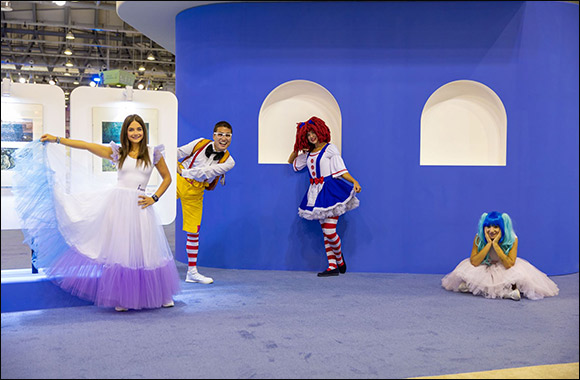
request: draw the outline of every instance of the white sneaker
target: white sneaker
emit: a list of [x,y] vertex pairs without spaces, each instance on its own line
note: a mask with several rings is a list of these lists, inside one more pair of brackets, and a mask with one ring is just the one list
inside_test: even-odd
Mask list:
[[463,293],[469,292],[470,291],[469,288],[465,282],[463,282],[458,286],[458,290]]
[[172,299],[170,302],[162,304],[162,307],[165,308],[169,308],[174,306],[174,302]]
[[188,270],[185,281],[188,282],[205,284],[209,284],[213,283],[213,279],[209,277],[204,276],[197,272],[197,270],[194,271]]
[[518,301],[521,299],[521,295],[519,290],[517,288],[506,294],[503,298],[508,298],[513,300]]
[[122,306],[116,306],[115,309],[117,312],[125,312],[129,310],[126,308],[120,307]]

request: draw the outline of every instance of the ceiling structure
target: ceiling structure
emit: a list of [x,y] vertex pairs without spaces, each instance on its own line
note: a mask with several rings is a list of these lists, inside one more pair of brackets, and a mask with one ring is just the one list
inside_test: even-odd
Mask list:
[[[175,21],[177,14],[184,10],[196,7],[220,3],[228,3],[233,1],[171,1],[165,0],[163,1],[117,1],[117,13],[123,20],[137,28],[146,35],[163,47],[175,54]],[[157,22],[148,22],[153,19]]]
[[[105,70],[121,69],[136,74],[135,88],[140,82],[148,89],[161,89],[175,93],[175,16],[181,11],[194,7],[231,1],[165,1],[2,1],[1,25],[2,45],[1,51],[2,61],[2,78],[10,77],[14,82],[20,79],[42,83],[47,83],[54,78],[66,93],[78,86],[89,84],[92,78]],[[66,38],[69,32],[75,35],[74,41]],[[155,56],[155,60],[146,59],[151,52]],[[579,1],[563,1],[577,5]],[[73,54],[67,56],[67,47]],[[72,66],[65,66],[68,60]],[[139,71],[141,64],[145,70]],[[54,3],[65,3],[60,6]]]
[[[136,75],[135,88],[141,83],[148,89],[175,92],[175,55],[118,17],[115,1],[2,1],[1,24],[1,70],[2,78],[9,78],[13,81],[21,80],[31,83],[48,83],[52,78],[67,94],[76,87],[89,85],[92,79],[104,71],[120,69]],[[72,34],[74,39],[66,38]]]

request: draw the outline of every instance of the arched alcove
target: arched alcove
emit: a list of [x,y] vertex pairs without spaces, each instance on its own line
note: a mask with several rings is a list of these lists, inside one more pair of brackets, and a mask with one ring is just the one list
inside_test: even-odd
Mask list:
[[435,91],[429,98],[424,106],[421,119],[420,165],[465,166],[506,166],[507,117],[505,109],[501,100],[493,90],[479,82],[468,80],[458,80],[444,85]]
[[314,82],[305,80],[294,80],[281,84],[269,93],[262,104],[259,115],[259,123],[258,164],[286,164],[294,145],[296,129],[296,123],[308,120],[311,116],[316,116],[324,120],[331,130],[331,140],[341,152],[341,126],[342,122],[340,109],[337,102],[330,92],[322,86]]

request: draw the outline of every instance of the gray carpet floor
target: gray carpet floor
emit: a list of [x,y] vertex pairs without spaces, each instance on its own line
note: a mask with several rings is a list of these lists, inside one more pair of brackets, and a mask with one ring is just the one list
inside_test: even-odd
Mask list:
[[[441,275],[352,273],[330,278],[318,278],[314,272],[288,271],[264,271],[200,268],[200,272],[216,279],[212,285],[182,283],[182,290],[173,308],[121,313],[93,306],[86,306],[5,313],[1,313],[1,378],[10,378],[365,378],[400,378],[460,373],[536,365],[579,362],[579,274],[551,277],[561,289],[558,296],[536,301],[489,300],[476,296],[445,291],[440,285]],[[187,265],[178,263],[178,268],[183,279]]]

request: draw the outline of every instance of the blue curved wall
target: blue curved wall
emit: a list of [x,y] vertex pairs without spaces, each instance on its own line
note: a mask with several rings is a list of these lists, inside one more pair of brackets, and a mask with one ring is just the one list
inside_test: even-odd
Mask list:
[[[320,271],[327,266],[319,224],[298,218],[296,209],[307,187],[307,173],[295,174],[289,165],[258,165],[258,115],[262,102],[275,87],[289,80],[302,79],[318,82],[332,93],[342,109],[342,153],[348,168],[363,187],[360,207],[340,218],[338,230],[350,271],[363,272],[447,273],[470,252],[478,218],[483,211],[500,210],[511,214],[520,241],[518,254],[549,275],[578,272],[579,170],[578,5],[562,2],[285,2],[281,3],[224,3],[191,8],[176,17],[176,93],[179,100],[178,139],[180,146],[200,136],[210,137],[214,123],[227,119],[234,127],[234,138],[230,151],[238,164],[227,176],[227,185],[206,193],[198,265],[225,268]],[[506,167],[437,167],[419,165],[421,111],[429,96],[443,84],[462,79],[478,81],[493,89],[502,100],[508,113]],[[181,208],[178,202],[176,248],[178,260],[186,262],[185,234],[181,229]],[[288,120],[288,128],[294,128],[296,120]]]

